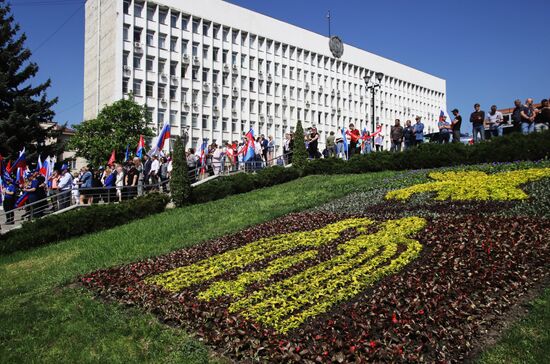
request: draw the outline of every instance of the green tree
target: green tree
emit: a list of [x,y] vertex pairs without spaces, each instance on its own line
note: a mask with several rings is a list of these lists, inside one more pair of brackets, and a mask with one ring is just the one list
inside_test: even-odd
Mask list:
[[31,51],[25,47],[26,35],[20,32],[20,27],[14,20],[10,7],[4,0],[0,0],[0,154],[10,159],[16,159],[21,148],[25,147],[28,160],[36,160],[38,154],[49,155],[55,154],[59,146],[55,144],[45,145],[49,137],[55,137],[57,133],[52,122],[54,113],[50,108],[57,102],[57,98],[48,99],[46,93],[51,83],[49,79],[45,82],[36,86],[31,85],[31,79],[35,77],[39,69],[37,64],[30,61]]
[[302,125],[300,120],[298,120],[295,131],[294,136],[294,145],[292,157],[292,165],[299,170],[303,170],[307,162],[307,152],[305,146],[304,137],[304,133]]
[[147,139],[154,135],[152,129],[147,126],[150,124],[150,119],[145,106],[138,105],[133,99],[123,99],[104,107],[100,112],[97,118],[85,121],[80,124],[75,126],[76,133],[70,140],[68,146],[70,148],[76,150],[76,155],[85,158],[96,167],[106,163],[114,148],[116,155],[116,161],[122,162],[128,143],[134,150],[137,146],[141,134]]
[[185,148],[183,143],[181,137],[177,136],[175,140],[174,147],[172,154],[172,162],[173,166],[170,184],[171,193],[172,199],[176,207],[181,207],[189,203],[191,195],[191,186],[185,154]]

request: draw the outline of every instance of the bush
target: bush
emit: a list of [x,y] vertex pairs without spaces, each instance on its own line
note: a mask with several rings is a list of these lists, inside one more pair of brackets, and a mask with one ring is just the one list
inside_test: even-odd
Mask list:
[[439,144],[427,143],[401,153],[382,152],[372,153],[367,155],[355,156],[347,162],[334,158],[313,160],[304,167],[304,175],[319,174],[352,174],[390,170],[423,169],[496,162],[511,162],[523,160],[538,160],[550,157],[550,132],[532,134],[525,136],[518,134],[512,134],[472,145],[456,144]]
[[191,191],[191,187],[184,146],[181,137],[177,136],[175,140],[173,154],[172,152],[173,160],[173,168],[170,183],[170,187],[172,199],[176,207],[182,207],[190,202]]
[[54,215],[24,223],[20,229],[13,230],[2,236],[2,242],[0,246],[0,254],[6,254],[64,240],[69,238],[83,235],[111,228],[141,218],[164,211],[169,199],[167,195],[156,193],[118,204],[95,205],[74,210],[58,215]]
[[300,177],[299,171],[295,168],[286,168],[278,166],[274,166],[261,170],[255,174],[239,173],[225,177],[221,177],[212,181],[199,185],[193,189],[192,197],[193,203],[202,203],[219,199],[235,194],[245,193],[257,189],[271,186],[291,181]]
[[292,152],[292,165],[299,170],[303,170],[307,162],[308,158],[308,154],[305,147],[304,137],[304,133],[301,121],[298,120],[295,131],[294,136],[294,140]]

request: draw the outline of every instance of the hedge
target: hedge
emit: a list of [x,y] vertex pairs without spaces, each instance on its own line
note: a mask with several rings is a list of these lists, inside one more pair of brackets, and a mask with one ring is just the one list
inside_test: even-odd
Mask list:
[[525,136],[515,133],[472,145],[465,145],[461,143],[453,144],[441,144],[427,143],[400,153],[384,152],[378,152],[354,157],[347,161],[335,158],[322,159],[311,161],[304,168],[303,175],[322,174],[352,174],[393,170],[426,169],[486,163],[505,162],[511,162],[523,160],[540,160],[550,157],[550,131],[542,133],[536,133]]
[[69,238],[83,235],[111,228],[141,218],[164,211],[169,199],[167,195],[154,193],[141,197],[118,204],[93,205],[89,207],[80,208],[57,215],[51,215],[41,219],[25,222],[20,229],[13,230],[3,235],[0,245],[0,254],[6,254],[64,240]]
[[300,177],[300,173],[298,169],[292,167],[286,168],[279,166],[273,166],[259,171],[253,174],[243,173],[239,173],[226,177],[222,177],[200,185],[194,188],[192,194],[192,199],[193,203],[202,203],[223,198],[230,195],[244,193],[257,189],[271,186],[291,181]]

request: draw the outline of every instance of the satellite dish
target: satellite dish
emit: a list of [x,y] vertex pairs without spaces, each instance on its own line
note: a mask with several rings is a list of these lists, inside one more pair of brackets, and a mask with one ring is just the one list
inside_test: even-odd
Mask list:
[[333,36],[330,38],[329,45],[330,49],[334,57],[338,58],[342,57],[342,56],[344,52],[344,47],[343,43],[339,37],[337,36]]

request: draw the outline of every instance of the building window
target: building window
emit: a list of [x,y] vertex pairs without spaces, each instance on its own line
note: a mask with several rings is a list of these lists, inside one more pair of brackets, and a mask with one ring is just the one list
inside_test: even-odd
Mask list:
[[149,46],[154,46],[154,38],[155,32],[150,30],[147,31],[146,40],[146,45]]
[[202,128],[204,129],[208,129],[208,116],[204,115],[203,114],[202,121]]
[[124,52],[123,55],[123,66],[129,66],[129,52]]
[[155,12],[156,10],[156,6],[154,5],[147,7],[147,19],[151,21],[155,20],[154,19]]
[[128,94],[128,89],[129,79],[127,78],[123,78],[122,90],[123,94]]
[[195,57],[199,56],[198,55],[198,51],[199,43],[194,42],[192,48],[192,55]]
[[202,76],[202,80],[203,82],[207,82],[208,80],[209,69],[203,69]]
[[193,33],[198,34],[199,34],[199,30],[200,22],[199,20],[193,20]]
[[210,24],[208,23],[203,22],[203,34],[204,36],[208,36],[209,31],[210,27]]
[[140,55],[134,55],[133,60],[134,60],[133,65],[135,69],[141,69],[141,62],[142,56]]
[[218,60],[219,54],[219,48],[215,47],[213,49],[213,53],[212,60],[215,62],[219,61]]
[[136,3],[134,7],[134,16],[140,18],[142,17],[143,8],[143,4],[137,3]]
[[146,97],[153,97],[154,82],[146,82]]
[[213,38],[215,39],[219,39],[220,25],[214,25],[213,30]]
[[124,14],[129,14],[130,2],[129,0],[125,0],[123,4],[123,10]]
[[198,76],[199,68],[197,67],[193,67],[192,72],[192,80],[196,81],[199,80]]
[[183,25],[181,26],[182,30],[187,31],[188,29],[189,17],[183,16],[182,17],[181,24]]
[[[198,116],[197,114],[193,114],[192,117],[192,127],[197,128],[198,126]],[[193,143],[198,143],[198,138],[193,138],[194,140],[196,139],[196,142]]]
[[182,40],[181,45],[181,49],[182,47],[181,52],[182,54],[186,54],[187,52],[188,41],[186,40]]
[[124,41],[130,41],[129,36],[130,30],[130,26],[125,24],[123,30],[123,37]]
[[159,22],[162,24],[166,24],[167,18],[167,12],[165,11],[160,11],[159,14]]
[[177,87],[175,86],[171,86],[170,89],[170,100],[175,101],[177,97]]
[[171,126],[177,126],[177,112],[175,111],[170,111],[170,119],[169,121]]
[[154,63],[155,58],[154,57],[148,56],[146,59],[146,71],[153,71]]
[[176,51],[177,47],[178,38],[176,37],[171,37],[170,48],[171,51],[174,52]]
[[134,31],[134,42],[140,43],[141,41],[141,37],[142,29],[140,28],[135,28]]
[[171,16],[171,27],[173,28],[177,28],[178,22],[178,16],[179,18],[178,14],[176,14],[172,13]]
[[159,85],[158,90],[158,98],[160,99],[164,99],[165,97],[165,89],[163,85]]
[[133,94],[137,96],[141,96],[141,87],[142,81],[140,80],[134,80],[133,83]]
[[178,66],[178,62],[174,61],[173,60],[170,64],[170,75],[172,76],[176,76]]
[[203,45],[203,60],[208,60],[209,47],[207,45]]
[[159,48],[164,49],[166,49],[166,40],[167,36],[164,34],[160,34],[159,37]]

